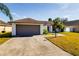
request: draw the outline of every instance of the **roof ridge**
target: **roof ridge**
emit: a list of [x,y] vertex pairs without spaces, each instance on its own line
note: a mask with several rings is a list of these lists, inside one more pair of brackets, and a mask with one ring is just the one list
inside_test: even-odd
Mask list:
[[39,21],[32,18],[22,18],[24,19],[14,20],[16,21],[27,20],[37,21]]

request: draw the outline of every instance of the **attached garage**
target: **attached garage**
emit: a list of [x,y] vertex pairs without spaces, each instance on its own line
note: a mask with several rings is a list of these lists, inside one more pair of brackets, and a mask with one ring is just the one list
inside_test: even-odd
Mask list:
[[40,33],[40,25],[16,25],[16,36],[26,36],[39,35]]
[[[32,35],[39,35],[39,34],[43,34],[43,31],[44,29],[47,29],[47,26],[51,26],[51,23],[47,21],[39,21],[31,18],[24,18],[24,19],[16,20],[16,21],[13,21],[9,23],[12,23],[12,36],[32,36]],[[51,30],[53,29],[50,27]],[[52,31],[51,31],[52,32]]]

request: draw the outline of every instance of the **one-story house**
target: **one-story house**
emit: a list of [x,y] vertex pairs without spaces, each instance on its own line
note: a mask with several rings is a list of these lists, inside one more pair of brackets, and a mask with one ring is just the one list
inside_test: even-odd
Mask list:
[[72,32],[79,32],[79,20],[75,20],[73,21],[69,21],[65,23],[66,27],[65,31]]
[[47,21],[40,21],[30,18],[23,18],[25,19],[20,19],[15,21],[9,22],[12,23],[12,35],[15,36],[25,36],[36,35],[43,34],[43,30],[46,29],[50,32],[52,32],[52,23]]
[[12,26],[10,24],[3,22],[5,21],[0,20],[0,32],[4,31],[5,30],[7,32],[12,32]]

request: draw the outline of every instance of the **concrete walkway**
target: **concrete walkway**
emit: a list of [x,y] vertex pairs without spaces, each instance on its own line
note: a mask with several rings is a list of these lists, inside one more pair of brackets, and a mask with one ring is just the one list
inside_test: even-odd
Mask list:
[[7,56],[72,56],[70,54],[62,50],[50,42],[42,36],[35,36],[31,37],[21,37],[13,38],[1,45],[0,46],[0,55]]

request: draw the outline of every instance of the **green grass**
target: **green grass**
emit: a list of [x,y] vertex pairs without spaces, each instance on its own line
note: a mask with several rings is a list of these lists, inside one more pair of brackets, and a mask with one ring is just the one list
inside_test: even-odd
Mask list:
[[63,32],[60,34],[64,34],[66,36],[56,37],[58,38],[51,37],[47,37],[47,39],[62,49],[68,52],[73,55],[78,56],[79,56],[79,33],[67,32]]
[[2,44],[10,39],[11,38],[0,38],[0,44]]
[[45,37],[49,37],[53,36],[53,33],[47,33],[49,34],[45,34],[44,33]]
[[2,44],[7,41],[11,38],[11,33],[10,32],[6,32],[4,33],[0,33],[0,44]]

